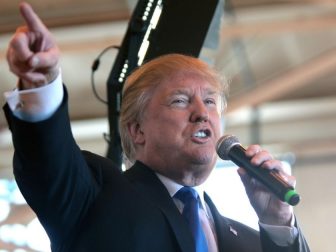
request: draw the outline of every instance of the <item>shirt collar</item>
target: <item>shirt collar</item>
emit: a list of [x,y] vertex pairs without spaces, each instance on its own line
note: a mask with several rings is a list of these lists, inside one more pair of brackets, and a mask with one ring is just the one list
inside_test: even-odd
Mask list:
[[[168,191],[171,197],[173,197],[177,191],[178,191],[184,186],[182,185],[177,183],[171,179],[167,177],[162,175],[163,174],[156,173],[156,174],[159,179],[164,185]],[[201,202],[203,209],[207,209],[205,207],[206,205],[204,199],[204,189],[203,185],[199,185],[191,188],[195,189],[200,197]]]

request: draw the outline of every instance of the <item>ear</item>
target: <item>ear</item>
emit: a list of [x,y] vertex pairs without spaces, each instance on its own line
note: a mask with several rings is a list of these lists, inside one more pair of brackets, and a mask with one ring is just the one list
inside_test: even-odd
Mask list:
[[141,128],[140,124],[137,122],[132,122],[128,123],[128,131],[130,134],[132,138],[134,143],[136,144],[143,145],[145,142],[145,138],[144,133]]

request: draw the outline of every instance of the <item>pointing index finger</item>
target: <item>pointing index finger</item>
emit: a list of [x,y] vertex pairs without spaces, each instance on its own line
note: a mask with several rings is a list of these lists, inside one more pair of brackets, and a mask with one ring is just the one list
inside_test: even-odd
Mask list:
[[27,26],[28,26],[29,30],[33,31],[38,31],[45,30],[45,26],[38,16],[34,11],[32,7],[27,3],[26,2],[22,2],[21,4],[20,2],[20,10],[21,14],[25,21]]

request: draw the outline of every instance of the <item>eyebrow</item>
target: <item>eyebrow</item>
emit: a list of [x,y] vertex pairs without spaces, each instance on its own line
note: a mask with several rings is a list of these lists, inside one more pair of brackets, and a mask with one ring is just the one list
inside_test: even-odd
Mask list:
[[[172,91],[171,95],[187,94],[188,96],[191,92],[191,89],[185,88],[178,88],[180,89],[176,89]],[[206,95],[214,95],[219,94],[219,92],[213,89],[208,88],[208,89],[205,90]]]

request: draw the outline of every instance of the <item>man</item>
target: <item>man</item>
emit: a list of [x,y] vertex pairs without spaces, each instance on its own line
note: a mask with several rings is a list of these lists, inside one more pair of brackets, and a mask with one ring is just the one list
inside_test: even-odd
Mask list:
[[[216,162],[215,145],[220,136],[220,114],[225,101],[223,94],[224,90],[216,73],[198,59],[180,55],[167,55],[154,60],[137,69],[127,80],[124,87],[120,125],[122,142],[125,154],[135,164],[123,174],[116,169],[110,160],[79,149],[71,133],[67,107],[67,92],[63,87],[58,63],[59,51],[50,33],[27,3],[21,3],[20,9],[27,25],[18,29],[9,45],[7,57],[10,68],[19,78],[18,90],[5,94],[8,102],[4,108],[12,134],[15,149],[14,162],[14,174],[21,191],[29,204],[36,213],[50,238],[53,251],[193,251],[234,251],[245,252],[310,251],[296,223],[292,207],[280,201],[263,187],[252,179],[240,167],[239,172],[251,202],[259,217],[260,223],[260,233],[237,222],[221,216],[207,194],[201,191],[200,185],[207,179]],[[198,229],[204,247],[198,250],[198,240],[188,225],[190,221],[183,216],[189,206],[179,194],[181,188],[194,188],[199,196],[197,213]],[[251,162],[266,169],[276,168],[282,170],[281,162],[273,159],[270,154],[259,146],[253,145],[246,150]],[[294,178],[284,174],[294,184]]]

